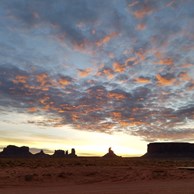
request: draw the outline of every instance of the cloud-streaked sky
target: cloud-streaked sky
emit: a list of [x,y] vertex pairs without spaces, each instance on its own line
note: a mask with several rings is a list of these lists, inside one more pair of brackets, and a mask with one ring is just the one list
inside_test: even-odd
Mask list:
[[0,0],[0,133],[1,145],[12,144],[23,144],[41,148],[51,149],[74,146],[83,153],[88,152],[100,153],[110,145],[126,152],[131,149],[131,153],[140,153],[147,143],[153,141],[194,141],[194,12],[194,2],[190,0],[105,0],[9,0]]

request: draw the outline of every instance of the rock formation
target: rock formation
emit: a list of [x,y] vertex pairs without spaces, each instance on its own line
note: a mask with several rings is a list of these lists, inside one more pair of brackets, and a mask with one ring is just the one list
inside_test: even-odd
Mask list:
[[46,155],[42,149],[40,152],[33,155],[34,158],[47,158],[51,156],[47,154]]
[[20,147],[14,146],[15,145],[10,145],[5,148],[3,150],[0,155],[1,157],[5,157],[6,158],[8,157],[11,158],[9,157],[18,158],[16,157],[21,158],[25,158],[32,157],[32,153],[29,152],[29,147],[24,146]]
[[64,150],[55,150],[54,155],[53,153],[52,157],[59,158],[64,158],[65,157],[65,153]]
[[76,152],[74,148],[73,149],[72,147],[71,152],[68,156],[69,157],[74,158],[72,157],[77,157]]
[[9,145],[5,148],[4,148],[2,152],[0,152],[0,157],[3,158],[30,158],[28,157],[37,158],[47,158],[51,157],[58,158],[70,158],[77,157],[75,149],[73,147],[70,154],[68,154],[68,149],[67,151],[61,150],[55,150],[54,154],[53,155],[45,154],[43,150],[42,149],[39,153],[33,154],[29,151],[29,147],[24,146],[20,147],[18,147],[14,145]]
[[105,158],[116,158],[121,156],[118,156],[113,152],[111,148],[109,148],[108,153],[103,156]]
[[148,144],[147,151],[147,153],[142,157],[160,158],[170,158],[175,157],[173,158],[186,157],[194,157],[194,144],[182,142],[160,142],[156,143],[152,143]]

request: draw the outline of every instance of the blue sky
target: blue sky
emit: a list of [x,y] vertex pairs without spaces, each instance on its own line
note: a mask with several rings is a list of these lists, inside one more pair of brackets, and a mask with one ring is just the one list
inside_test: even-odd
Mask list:
[[[160,1],[148,0],[141,1],[135,0],[59,0],[55,1],[49,0],[1,0],[0,13],[0,113],[0,130],[1,146],[8,144],[27,145],[37,148],[54,149],[76,147],[80,153],[96,153],[100,155],[109,145],[116,148],[119,153],[125,155],[145,153],[147,143],[155,141],[194,141],[194,57],[193,53],[194,47],[194,8],[192,0],[164,0]],[[98,147],[100,139],[102,147]]]

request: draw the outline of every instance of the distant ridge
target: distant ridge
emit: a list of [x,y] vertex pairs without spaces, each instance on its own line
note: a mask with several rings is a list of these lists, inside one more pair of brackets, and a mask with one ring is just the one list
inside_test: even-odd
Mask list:
[[3,149],[3,150],[0,154],[1,157],[12,157],[10,158],[18,157],[25,158],[32,157],[32,153],[29,152],[29,147],[24,146],[20,147],[18,147],[14,145],[8,145],[7,147]]
[[20,147],[13,145],[8,145],[8,146],[4,148],[2,152],[0,152],[0,157],[3,158],[50,158],[48,157],[57,158],[73,158],[77,157],[75,149],[73,147],[70,154],[68,154],[68,151],[59,150],[55,150],[54,154],[53,155],[45,154],[43,150],[42,149],[39,153],[33,154],[29,151],[30,149],[29,147],[25,146]]
[[[64,150],[55,150],[53,154],[52,155],[44,153],[43,149],[42,151],[41,149],[40,152],[33,154],[30,152],[30,148],[26,146],[22,146],[20,147],[13,145],[8,145],[7,147],[3,148],[3,150],[4,151],[0,152],[0,158],[74,158],[78,157],[76,154],[76,150],[73,148],[72,147],[70,154],[67,149],[65,152]],[[106,158],[118,158],[122,156],[118,156],[111,150],[113,149],[109,148],[108,153],[101,157]]]
[[147,149],[147,153],[141,157],[154,158],[193,158],[194,156],[194,144],[186,142],[156,142],[148,144]]
[[113,152],[111,148],[109,148],[108,153],[103,156],[105,158],[117,158],[121,156],[118,156]]
[[45,154],[43,150],[40,151],[40,152],[33,155],[34,158],[47,158],[51,156],[49,154]]

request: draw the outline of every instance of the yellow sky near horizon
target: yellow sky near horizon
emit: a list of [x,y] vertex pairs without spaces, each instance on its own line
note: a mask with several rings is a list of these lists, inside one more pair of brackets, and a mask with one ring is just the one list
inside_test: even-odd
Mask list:
[[[114,132],[113,134],[109,134],[100,132],[93,132],[82,130],[77,130],[68,125],[60,127],[39,127],[34,124],[26,123],[28,116],[32,119],[31,115],[20,113],[14,114],[13,112],[12,117],[17,119],[11,123],[5,121],[8,116],[4,116],[4,122],[0,121],[1,127],[0,131],[1,137],[0,148],[8,146],[6,145],[28,146],[31,148],[44,149],[51,154],[55,150],[61,149],[66,150],[71,150],[71,148],[75,148],[78,155],[83,156],[101,156],[107,153],[109,147],[112,147],[113,151],[118,155],[123,156],[138,156],[143,155],[146,151],[147,147],[147,143],[139,138],[141,137],[134,136],[121,132]],[[17,136],[15,136],[15,131],[17,131]],[[15,123],[19,123],[18,125]]]

